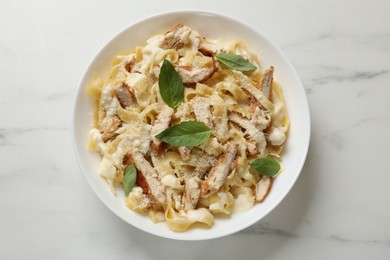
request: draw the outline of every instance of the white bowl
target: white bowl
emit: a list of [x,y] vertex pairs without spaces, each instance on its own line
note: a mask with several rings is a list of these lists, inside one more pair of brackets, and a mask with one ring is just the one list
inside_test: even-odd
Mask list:
[[[75,151],[81,170],[89,184],[103,203],[120,218],[137,228],[149,233],[162,237],[181,240],[205,240],[225,236],[239,231],[255,223],[264,217],[280,203],[290,190],[297,179],[304,164],[308,149],[310,136],[310,119],[308,105],[304,89],[294,68],[280,49],[273,44],[263,35],[251,27],[230,17],[219,14],[201,11],[175,11],[152,16],[139,21],[129,26],[112,38],[96,55],[86,70],[78,88],[74,104],[72,133]],[[108,75],[113,59],[118,53],[134,49],[138,45],[145,44],[146,39],[152,36],[166,31],[179,23],[185,24],[196,30],[202,35],[210,38],[229,39],[243,39],[253,51],[259,55],[263,69],[271,65],[275,66],[275,78],[282,88],[291,124],[285,151],[282,156],[283,171],[275,180],[270,193],[264,202],[256,205],[250,211],[233,213],[229,218],[220,219],[216,218],[212,227],[208,229],[194,228],[182,233],[171,231],[165,222],[154,224],[148,217],[136,213],[126,207],[122,196],[116,196],[110,190],[106,182],[97,173],[100,160],[99,154],[86,151],[88,132],[91,127],[92,103],[86,92],[86,87],[98,76],[104,79]]]

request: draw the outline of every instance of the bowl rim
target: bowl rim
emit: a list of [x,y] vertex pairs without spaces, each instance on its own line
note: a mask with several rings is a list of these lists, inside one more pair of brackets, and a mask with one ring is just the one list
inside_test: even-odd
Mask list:
[[[280,204],[291,190],[301,173],[305,163],[309,149],[311,137],[311,120],[308,99],[304,89],[303,85],[297,72],[284,52],[267,37],[258,30],[249,24],[229,15],[214,11],[195,9],[178,9],[168,11],[160,12],[138,19],[122,28],[102,44],[95,53],[84,70],[77,86],[73,99],[71,125],[71,137],[73,146],[74,154],[81,173],[100,201],[113,213],[122,220],[133,227],[148,233],[159,237],[182,241],[198,241],[214,239],[227,236],[243,230],[251,226],[265,217]],[[179,14],[202,15],[207,15],[229,20],[258,34],[273,47],[284,60],[294,75],[302,90],[304,95],[304,104],[301,104],[304,109],[304,115],[306,123],[307,138],[305,138],[304,149],[299,161],[297,163],[297,173],[294,178],[290,181],[287,189],[285,189],[274,204],[266,210],[262,216],[254,218],[246,223],[238,226],[227,231],[212,235],[212,233],[203,237],[197,237],[193,238],[185,237],[180,237],[180,233],[174,233],[179,235],[163,234],[146,229],[142,226],[133,224],[119,214],[113,205],[107,203],[106,199],[102,195],[87,176],[87,172],[81,159],[81,155],[77,147],[76,140],[76,116],[79,96],[84,89],[84,83],[89,72],[98,58],[99,54],[117,38],[121,36],[128,29],[144,22],[168,15],[179,15]]]

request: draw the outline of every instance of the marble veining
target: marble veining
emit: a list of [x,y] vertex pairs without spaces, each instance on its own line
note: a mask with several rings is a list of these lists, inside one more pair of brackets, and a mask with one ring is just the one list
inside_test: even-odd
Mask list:
[[300,239],[305,239],[309,238],[314,239],[322,239],[335,241],[344,243],[353,244],[375,244],[390,245],[390,237],[387,239],[364,239],[350,238],[344,237],[340,235],[334,234],[322,234],[318,233],[309,235],[307,233],[306,235],[280,229],[275,227],[271,227],[269,223],[260,223],[262,224],[257,224],[252,227],[241,232],[239,234],[258,235],[267,235],[280,237]]
[[337,67],[325,67],[324,69],[328,71],[333,74],[325,75],[327,76],[323,75],[320,77],[313,78],[312,80],[316,85],[320,85],[334,83],[340,83],[348,81],[350,82],[354,82],[364,80],[369,80],[389,73],[388,72],[387,70],[373,71],[348,71],[344,69]]
[[347,243],[368,244],[379,244],[390,245],[390,239],[386,240],[364,240],[348,239],[341,237],[340,237],[336,235],[333,235],[329,236],[330,239],[335,240],[339,242]]
[[60,127],[31,127],[26,128],[22,127],[17,127],[19,128],[0,128],[0,138],[4,141],[5,141],[7,137],[16,136],[22,134],[26,134],[33,132],[45,132],[50,131],[48,132],[57,131],[68,131],[69,129],[70,128]]
[[298,235],[297,234],[273,227],[270,227],[269,223],[260,223],[262,224],[257,224],[252,227],[245,230],[240,233],[254,235],[271,235],[284,237],[293,238],[298,237]]
[[73,98],[74,93],[73,91],[71,92],[54,93],[51,93],[43,98],[45,99],[43,100],[50,101],[61,101],[65,99],[72,98]]
[[6,140],[4,134],[0,134],[0,146],[6,145]]

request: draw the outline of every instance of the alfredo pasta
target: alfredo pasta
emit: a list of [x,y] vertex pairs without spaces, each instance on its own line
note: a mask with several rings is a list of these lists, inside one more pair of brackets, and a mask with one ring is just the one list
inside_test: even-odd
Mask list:
[[100,153],[102,158],[99,173],[108,183],[113,191],[124,189],[126,205],[132,210],[149,215],[154,222],[166,221],[170,228],[176,231],[186,231],[194,222],[211,226],[216,215],[248,210],[265,199],[280,168],[278,161],[286,139],[288,121],[280,89],[273,79],[274,68],[262,68],[257,57],[240,41],[225,42],[203,38],[198,32],[184,25],[178,25],[165,34],[155,36],[147,40],[145,46],[138,46],[134,51],[117,56],[110,74],[106,81],[90,85],[89,92],[96,101],[93,127],[90,132],[89,148]]

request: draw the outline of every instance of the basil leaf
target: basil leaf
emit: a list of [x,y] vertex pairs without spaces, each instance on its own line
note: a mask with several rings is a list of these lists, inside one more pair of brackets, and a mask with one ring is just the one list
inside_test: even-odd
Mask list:
[[203,123],[195,121],[185,121],[187,122],[182,122],[167,129],[155,136],[157,138],[162,140],[167,143],[179,146],[196,146],[201,144],[205,142],[209,138],[211,133],[211,129],[209,128]]
[[256,69],[257,67],[250,63],[245,59],[242,56],[234,54],[221,52],[216,55],[216,56],[218,60],[219,61],[230,68],[233,69],[241,71],[251,71]]
[[135,165],[129,165],[125,170],[124,172],[123,183],[125,195],[128,196],[128,195],[131,191],[135,185],[137,177],[137,172],[135,167],[133,166]]
[[280,165],[275,159],[271,158],[261,158],[254,161],[250,164],[251,168],[255,170],[259,173],[266,176],[272,177],[276,175],[280,170]]
[[175,108],[179,106],[184,97],[184,87],[181,79],[179,75],[176,71],[173,66],[168,60],[164,60],[160,71],[159,78],[159,88],[160,94],[165,103],[170,107]]

